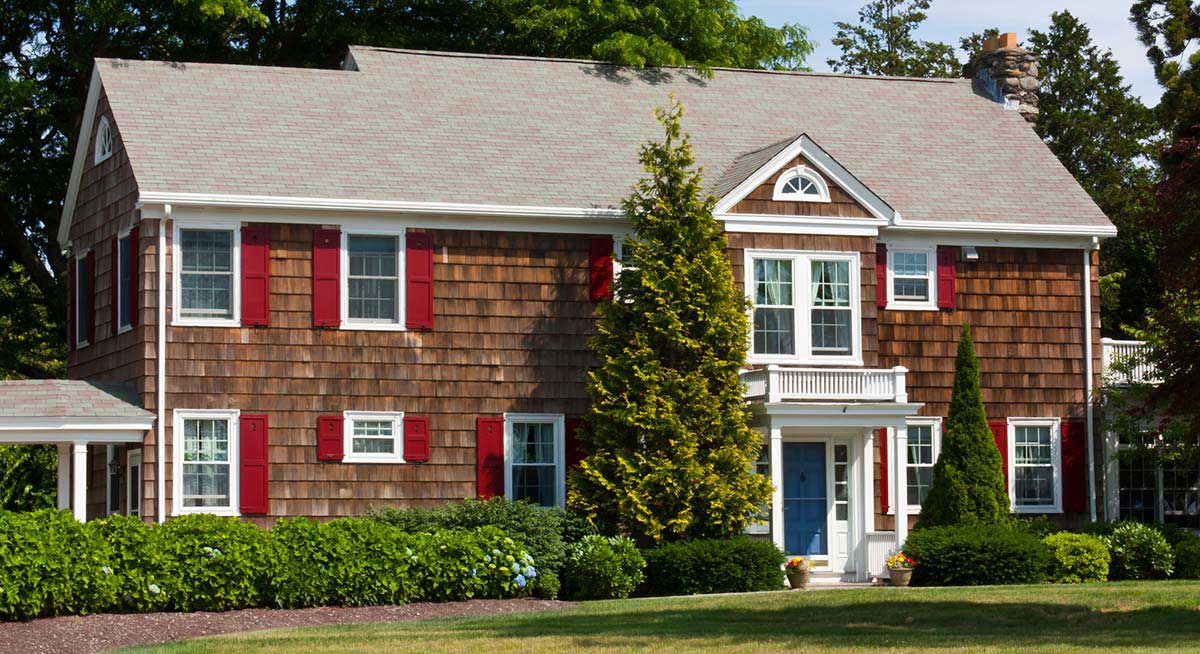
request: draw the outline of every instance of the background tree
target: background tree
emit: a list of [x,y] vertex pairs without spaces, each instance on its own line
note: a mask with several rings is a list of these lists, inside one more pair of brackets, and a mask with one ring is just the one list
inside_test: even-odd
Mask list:
[[960,76],[961,68],[953,46],[938,41],[920,41],[913,33],[927,17],[925,11],[929,9],[932,0],[875,0],[860,8],[858,25],[836,21],[837,33],[831,42],[843,52],[838,59],[831,59],[826,62],[834,71],[857,74],[918,77],[952,78]]
[[697,537],[725,537],[741,533],[752,514],[771,497],[770,481],[752,472],[751,465],[762,445],[762,437],[749,427],[749,411],[743,399],[739,371],[745,364],[748,303],[736,286],[726,251],[724,231],[712,214],[715,198],[705,195],[689,142],[681,127],[682,107],[675,103],[657,113],[665,131],[665,141],[644,145],[639,158],[646,173],[622,207],[636,234],[627,244],[630,260],[616,281],[617,300],[602,305],[592,346],[600,365],[587,376],[591,405],[587,431],[581,440],[588,455],[570,477],[569,506],[599,524],[613,525],[643,543]]
[[942,439],[942,451],[933,469],[932,485],[922,506],[916,527],[924,527],[961,524],[1001,524],[1008,520],[1010,503],[1005,484],[1001,457],[989,428],[981,394],[979,365],[968,325],[964,324],[958,346],[951,402]]
[[1150,238],[1143,224],[1149,188],[1158,172],[1151,155],[1154,138],[1160,131],[1152,111],[1131,93],[1110,50],[1102,50],[1093,43],[1088,27],[1067,11],[1053,13],[1048,31],[1030,30],[1028,47],[1039,55],[1039,112],[1035,128],[1049,147],[1118,228],[1118,236],[1102,243],[1101,271],[1106,287],[1116,289],[1102,298],[1102,324],[1110,335],[1119,335],[1121,326],[1142,327],[1151,308],[1159,306],[1161,291],[1154,274],[1155,263]]

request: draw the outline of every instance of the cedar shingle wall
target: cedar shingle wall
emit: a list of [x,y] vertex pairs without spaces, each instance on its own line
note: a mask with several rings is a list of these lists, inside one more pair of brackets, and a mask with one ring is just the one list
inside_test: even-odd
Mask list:
[[[100,379],[132,382],[143,398],[146,407],[152,411],[153,392],[152,361],[154,342],[153,279],[154,269],[152,246],[153,229],[143,225],[141,229],[140,259],[141,289],[139,326],[121,334],[113,335],[111,325],[111,287],[115,278],[111,247],[112,237],[134,225],[137,187],[119,132],[119,127],[111,113],[106,95],[100,92],[94,125],[83,126],[85,157],[70,235],[75,254],[82,254],[91,249],[96,251],[95,286],[92,302],[95,313],[95,342],[68,353],[68,377],[74,379]],[[103,515],[105,510],[105,446],[91,447],[90,456],[88,515],[93,518]],[[113,135],[113,154],[98,165],[94,164],[93,145],[95,126],[103,115],[109,118]],[[143,470],[146,483],[153,481],[153,451],[147,446]],[[146,444],[153,444],[153,432],[148,432]]]
[[[796,157],[730,209],[730,213],[752,214],[871,218],[871,214],[855,200],[829,179],[810,165],[801,157]],[[798,165],[804,165],[811,169],[826,182],[830,192],[830,203],[814,202],[776,201],[772,199],[775,185],[781,174]]]
[[[266,328],[169,327],[168,406],[174,408],[233,408],[270,416],[270,515],[342,516],[360,514],[371,506],[404,504],[426,505],[475,496],[475,417],[513,412],[583,414],[587,405],[583,374],[593,360],[586,341],[593,331],[593,306],[587,295],[588,236],[434,231],[435,318],[432,332],[321,330],[311,327],[311,270],[312,226],[271,224],[271,325]],[[316,417],[346,410],[401,411],[430,418],[430,461],[425,464],[357,464],[317,462]]]

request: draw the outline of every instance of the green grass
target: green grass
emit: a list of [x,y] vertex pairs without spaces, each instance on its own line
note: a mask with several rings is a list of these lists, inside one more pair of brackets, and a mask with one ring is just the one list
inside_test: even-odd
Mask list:
[[481,618],[296,629],[211,638],[131,651],[204,654],[243,652],[296,654],[411,652],[489,654],[500,652],[741,652],[1015,652],[1196,652],[1200,644],[1200,582],[1131,582],[1070,586],[1032,586],[908,589],[877,588],[681,598],[666,598],[587,603],[571,610]]

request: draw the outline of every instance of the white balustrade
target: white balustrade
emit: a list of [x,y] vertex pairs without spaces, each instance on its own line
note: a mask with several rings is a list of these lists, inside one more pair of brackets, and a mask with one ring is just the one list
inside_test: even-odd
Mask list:
[[745,371],[741,375],[746,386],[745,395],[746,399],[762,399],[768,402],[794,401],[850,400],[907,402],[905,375],[908,370],[901,366],[885,369],[797,368],[772,365],[763,368]]
[[1106,384],[1155,383],[1161,382],[1153,365],[1146,360],[1148,349],[1144,341],[1128,340],[1116,340],[1105,337],[1102,341],[1102,374]]

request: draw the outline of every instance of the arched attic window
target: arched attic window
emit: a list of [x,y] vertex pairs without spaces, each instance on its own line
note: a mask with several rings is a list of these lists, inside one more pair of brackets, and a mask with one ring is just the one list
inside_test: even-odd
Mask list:
[[805,166],[797,166],[782,173],[776,182],[773,193],[773,200],[782,201],[829,202],[830,198],[828,186],[820,175]]
[[101,117],[97,123],[94,144],[94,163],[98,164],[110,157],[112,155],[113,143],[112,133],[110,123],[106,117]]

